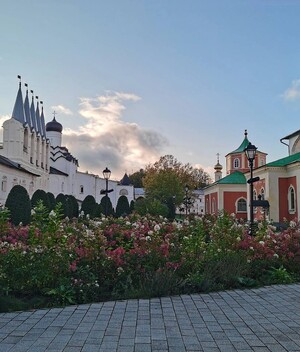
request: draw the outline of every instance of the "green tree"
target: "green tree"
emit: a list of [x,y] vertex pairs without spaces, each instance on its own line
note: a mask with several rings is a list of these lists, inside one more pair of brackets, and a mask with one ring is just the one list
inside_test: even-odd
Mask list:
[[34,208],[36,207],[39,200],[40,200],[44,203],[43,204],[49,211],[50,213],[51,207],[48,195],[47,194],[44,190],[40,189],[37,189],[33,194],[31,200],[31,207]]
[[150,215],[167,217],[169,210],[167,206],[168,205],[163,204],[158,200],[157,199],[153,199],[139,198],[135,203],[135,212],[136,212],[141,215],[144,216],[148,214]]
[[68,195],[67,198],[68,205],[69,211],[69,215],[67,215],[71,218],[76,217],[74,218],[78,218],[79,212],[79,208],[78,203],[76,199],[73,195]]
[[131,182],[135,188],[143,188],[143,178],[145,175],[145,171],[144,169],[140,169],[139,171],[132,173],[134,174],[129,175],[129,178]]
[[24,225],[29,224],[31,215],[31,201],[26,189],[19,185],[15,185],[11,190],[8,195],[5,206],[10,212],[10,218],[13,224],[17,226],[20,222]]
[[129,204],[128,199],[125,195],[119,197],[116,208],[116,216],[119,217],[121,216],[130,214],[130,208]]
[[170,203],[170,199],[173,199],[175,206],[179,206],[183,202],[185,195],[185,185],[188,185],[189,190],[188,195],[189,198],[193,199],[193,190],[198,188],[199,186],[207,183],[210,179],[208,174],[201,169],[193,168],[189,163],[183,164],[177,160],[173,155],[165,155],[152,165],[150,164],[146,167],[145,174],[143,181],[146,197],[156,199],[165,204]]
[[101,199],[101,203],[100,204],[103,210],[104,214],[104,215],[108,216],[113,215],[114,211],[113,210],[112,204],[110,198],[106,195]]
[[96,203],[95,198],[91,195],[89,195],[84,198],[84,199],[81,206],[81,211],[83,211],[85,215],[88,215],[89,213],[90,218],[94,218],[96,213]]
[[133,212],[135,207],[135,203],[133,199],[130,203],[130,213],[132,213]]
[[57,195],[56,200],[56,204],[61,203],[62,205],[62,212],[64,217],[70,216],[69,215],[69,210],[68,205],[67,196],[65,196],[65,195],[61,193]]
[[49,192],[47,193],[49,205],[50,206],[50,210],[53,210],[55,208],[56,204],[55,197],[53,193]]

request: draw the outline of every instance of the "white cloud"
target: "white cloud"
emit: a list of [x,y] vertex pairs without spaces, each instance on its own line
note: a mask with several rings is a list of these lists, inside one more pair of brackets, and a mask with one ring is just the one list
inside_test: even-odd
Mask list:
[[87,170],[100,175],[103,169],[107,166],[112,170],[112,178],[121,178],[126,170],[129,173],[134,172],[142,168],[147,164],[157,161],[162,154],[162,150],[168,143],[165,137],[156,131],[144,129],[135,123],[131,123],[122,121],[122,114],[126,108],[125,104],[129,102],[136,102],[141,98],[133,94],[114,92],[107,92],[106,95],[93,98],[81,98],[79,114],[85,118],[86,123],[75,129],[68,129],[64,130],[63,137],[64,142],[67,146],[74,157],[78,158],[81,170]]
[[291,87],[290,87],[280,96],[286,101],[293,101],[300,100],[300,79],[298,79],[293,81],[292,82]]
[[73,115],[72,111],[71,110],[67,108],[62,105],[58,105],[50,107],[57,113],[61,113],[65,115]]

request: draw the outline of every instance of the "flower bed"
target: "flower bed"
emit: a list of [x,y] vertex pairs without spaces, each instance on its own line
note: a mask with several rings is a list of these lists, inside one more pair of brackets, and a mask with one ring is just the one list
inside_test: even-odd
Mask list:
[[[1,293],[0,304],[11,297],[15,300],[29,301],[29,307],[34,307],[73,304],[104,300],[159,296],[181,293],[197,292],[276,283],[289,283],[299,279],[300,243],[300,224],[295,222],[283,232],[276,233],[276,229],[267,223],[261,224],[256,236],[249,238],[247,225],[240,223],[232,216],[221,214],[217,217],[205,216],[201,218],[195,217],[181,223],[168,221],[162,218],[141,217],[134,215],[127,218],[90,220],[84,217],[77,219],[61,219],[59,207],[49,214],[41,204],[33,212],[33,219],[30,225],[14,227],[7,221],[7,215],[5,211],[0,212],[0,281]],[[9,309],[7,303],[3,309]]]

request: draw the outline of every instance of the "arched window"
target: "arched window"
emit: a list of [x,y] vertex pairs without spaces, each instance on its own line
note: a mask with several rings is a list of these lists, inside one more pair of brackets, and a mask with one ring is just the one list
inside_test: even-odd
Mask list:
[[34,189],[34,183],[32,180],[29,185],[29,193],[32,194]]
[[265,191],[262,187],[260,194],[261,194],[261,200],[265,200]]
[[235,169],[240,168],[240,160],[237,158],[235,158],[233,162],[233,165]]
[[13,181],[13,186],[18,185],[18,181],[17,178],[14,178]]
[[1,191],[6,192],[7,190],[7,177],[5,176],[3,176],[1,186]]
[[128,191],[125,189],[121,189],[119,193],[121,196],[127,196],[128,195]]
[[64,192],[64,182],[62,182],[61,185],[61,192]]
[[84,193],[84,186],[82,185],[80,185],[80,192],[81,194]]
[[238,199],[238,200],[236,204],[236,211],[239,212],[247,212],[247,203],[246,199],[242,198]]
[[295,213],[296,209],[296,198],[295,191],[293,186],[291,186],[289,187],[288,196],[288,201],[289,213]]

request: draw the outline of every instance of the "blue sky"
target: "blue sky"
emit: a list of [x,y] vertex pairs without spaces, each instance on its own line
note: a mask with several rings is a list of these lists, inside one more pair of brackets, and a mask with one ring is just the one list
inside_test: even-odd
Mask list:
[[249,140],[262,151],[268,153],[268,162],[287,155],[287,148],[278,141],[286,135],[299,129],[300,103],[300,2],[285,0],[218,0],[179,0],[127,0],[109,1],[95,0],[2,1],[0,19],[0,119],[11,115],[18,85],[16,77],[19,73],[23,80],[44,102],[46,122],[51,120],[53,110],[57,110],[57,118],[64,126],[63,142],[79,160],[81,171],[89,170],[99,175],[107,165],[112,171],[112,177],[118,178],[126,171],[130,173],[155,161],[162,155],[171,154],[182,162],[201,166],[209,171],[216,162],[216,154],[220,153],[220,161],[225,168],[225,155],[239,146],[247,128]]

